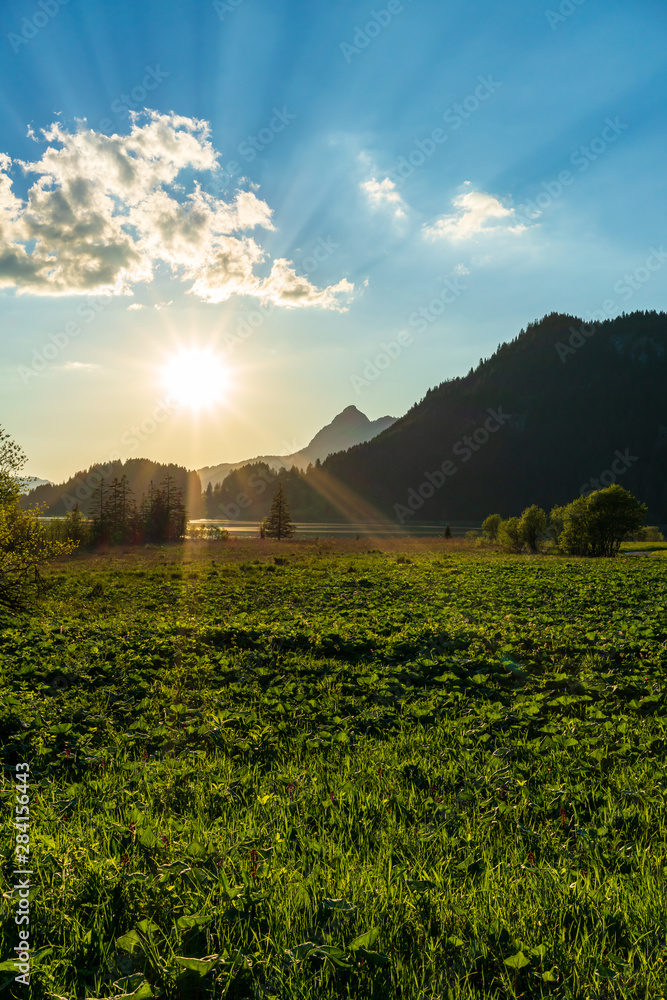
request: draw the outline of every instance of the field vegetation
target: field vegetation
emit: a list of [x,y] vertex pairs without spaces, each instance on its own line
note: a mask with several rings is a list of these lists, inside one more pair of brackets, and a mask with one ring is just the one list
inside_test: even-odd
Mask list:
[[37,610],[4,620],[0,638],[0,725],[4,770],[0,863],[3,883],[0,983],[6,997],[25,996],[9,963],[18,940],[11,889],[14,869],[13,774],[20,761],[31,766],[31,994],[34,998],[165,997],[303,1000],[330,998],[646,998],[667,996],[667,776],[666,772],[667,562],[653,554],[604,560],[500,553],[469,540],[310,542],[230,539],[65,556],[45,569],[46,594]]

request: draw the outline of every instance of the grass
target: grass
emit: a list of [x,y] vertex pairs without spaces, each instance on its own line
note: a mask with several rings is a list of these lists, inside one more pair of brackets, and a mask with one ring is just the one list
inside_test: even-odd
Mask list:
[[643,542],[625,542],[621,543],[621,552],[635,551],[658,552],[662,552],[667,551],[667,542],[652,542],[647,541]]
[[[462,542],[408,542],[230,542],[72,558],[52,568],[46,604],[27,621],[9,622],[0,636],[0,728],[5,764],[0,855],[3,888],[0,961],[9,959],[18,940],[11,889],[15,830],[10,825],[15,764],[31,765],[32,997],[67,997],[338,998],[659,998],[667,995],[667,892],[666,747],[667,577],[663,559],[588,560],[502,556]],[[7,969],[0,974],[5,997],[26,995]]]

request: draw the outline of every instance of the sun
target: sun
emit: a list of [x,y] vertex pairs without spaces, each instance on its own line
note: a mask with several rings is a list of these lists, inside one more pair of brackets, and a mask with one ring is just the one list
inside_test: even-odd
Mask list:
[[211,408],[223,400],[229,387],[229,374],[219,356],[209,350],[192,348],[182,350],[171,358],[162,370],[162,380],[164,386],[175,403],[195,411]]

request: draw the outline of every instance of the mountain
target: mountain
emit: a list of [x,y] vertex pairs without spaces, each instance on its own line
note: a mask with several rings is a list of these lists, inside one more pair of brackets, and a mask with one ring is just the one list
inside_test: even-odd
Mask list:
[[318,459],[322,461],[331,454],[370,440],[394,423],[397,418],[385,416],[372,421],[355,406],[350,405],[335,417],[332,422],[320,430],[305,448],[299,451],[286,456],[262,456],[234,463],[222,463],[215,466],[205,467],[198,470],[203,486],[221,484],[231,472],[251,464],[262,463],[277,471],[281,468],[290,468],[294,466],[303,470],[311,463],[315,464]]
[[319,480],[310,480],[320,496],[324,491],[341,515],[354,519],[387,519],[405,526],[416,521],[480,521],[492,511],[509,517],[534,502],[547,509],[616,481],[647,504],[652,523],[667,523],[667,313],[637,312],[587,326],[575,316],[553,313],[534,323],[464,377],[451,379],[432,389],[400,419],[373,440],[326,459]]
[[[479,522],[490,513],[517,514],[534,502],[548,509],[616,481],[648,505],[650,522],[667,525],[667,312],[636,312],[587,326],[575,316],[553,313],[532,324],[463,377],[450,379],[433,388],[399,420],[388,417],[372,422],[352,405],[342,412],[299,453],[201,469],[203,483],[221,483],[202,504],[198,474],[140,459],[114,463],[110,468],[93,467],[59,486],[41,485],[25,498],[24,503],[46,502],[51,513],[63,513],[76,497],[84,509],[96,477],[127,474],[136,497],[169,470],[183,490],[192,517],[204,509],[209,517],[258,519],[265,517],[278,481],[284,485],[293,521],[376,521],[408,526],[419,521]],[[291,466],[307,467],[303,475]]]
[[34,488],[21,499],[21,506],[31,507],[37,504],[44,507],[44,514],[54,516],[65,515],[77,502],[84,514],[91,513],[91,498],[102,477],[108,485],[114,478],[127,477],[130,489],[137,504],[152,482],[156,487],[167,474],[174,480],[176,487],[182,491],[191,516],[198,516],[201,511],[201,483],[196,472],[171,464],[167,465],[144,459],[130,459],[124,462],[118,460],[104,465],[99,463],[77,473],[64,483],[58,484],[44,483]]
[[26,477],[23,492],[28,492],[35,489],[39,486],[44,485],[51,485],[51,481],[44,479],[36,477]]

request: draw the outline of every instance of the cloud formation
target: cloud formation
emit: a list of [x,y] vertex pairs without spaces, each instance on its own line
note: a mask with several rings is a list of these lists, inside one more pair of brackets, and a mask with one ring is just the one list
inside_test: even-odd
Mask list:
[[[177,279],[189,283],[188,292],[211,304],[225,301],[233,295],[249,295],[288,307],[315,305],[328,309],[345,310],[354,287],[347,280],[321,290],[295,273],[292,262],[281,258],[271,261],[250,231],[274,229],[271,208],[252,191],[239,190],[227,200],[204,192],[196,180],[188,185],[181,172],[218,172],[218,153],[211,144],[209,123],[196,119],[150,111],[133,116],[129,135],[107,135],[82,126],[70,133],[57,122],[41,134],[48,145],[39,160],[17,163],[31,182],[24,201],[14,193],[10,171],[14,165],[8,156],[0,153],[0,288],[14,288],[18,293],[38,295],[131,295],[136,284],[151,281],[158,266],[166,266]],[[270,263],[269,275],[262,278],[255,270]]]
[[97,370],[101,367],[99,364],[78,362],[74,361],[69,361],[62,365],[62,370],[70,372],[90,372]]
[[[453,204],[457,210],[455,214],[443,215],[431,224],[423,227],[423,232],[426,237],[432,239],[450,239],[456,241],[468,239],[476,235],[506,233],[518,234],[526,230],[527,226],[516,221],[515,210],[504,206],[498,198],[490,194],[472,190],[468,190],[453,199]],[[466,187],[470,187],[470,182],[465,182]]]
[[378,208],[388,205],[396,218],[403,218],[406,214],[406,207],[400,194],[396,189],[395,182],[388,177],[379,182],[375,176],[359,185],[367,196],[372,206]]

